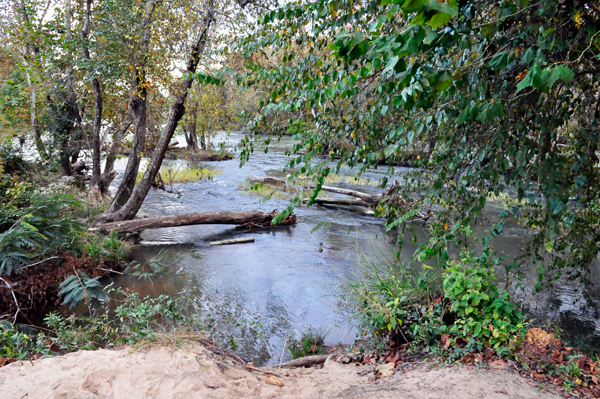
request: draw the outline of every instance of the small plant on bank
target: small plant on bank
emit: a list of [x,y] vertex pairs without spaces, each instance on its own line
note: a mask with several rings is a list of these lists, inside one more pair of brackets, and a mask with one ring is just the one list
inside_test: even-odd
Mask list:
[[470,352],[480,352],[487,348],[493,348],[498,355],[507,355],[519,343],[525,332],[525,322],[518,308],[510,300],[508,293],[499,291],[495,285],[494,267],[498,261],[490,262],[492,255],[491,250],[485,246],[482,257],[472,257],[470,253],[464,252],[438,271],[426,266],[419,270],[392,264],[382,266],[371,263],[360,281],[350,283],[351,292],[358,309],[357,315],[364,334],[376,337],[375,342],[380,342],[380,349],[390,345],[397,347],[405,344],[444,356],[451,360]]
[[326,353],[323,347],[325,338],[327,334],[325,331],[312,328],[310,328],[302,334],[300,338],[296,338],[294,334],[289,340],[287,347],[293,359],[308,356]]
[[60,288],[59,295],[66,295],[62,304],[69,304],[70,308],[75,307],[79,302],[84,301],[90,310],[91,314],[91,303],[103,296],[102,284],[99,282],[100,277],[90,278],[86,273],[74,271],[75,273],[67,278],[59,287]]

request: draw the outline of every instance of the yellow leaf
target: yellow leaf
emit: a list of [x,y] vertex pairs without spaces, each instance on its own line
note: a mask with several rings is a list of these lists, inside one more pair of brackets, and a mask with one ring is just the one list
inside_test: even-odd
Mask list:
[[446,223],[444,223],[444,229],[447,230],[448,228],[448,224]]

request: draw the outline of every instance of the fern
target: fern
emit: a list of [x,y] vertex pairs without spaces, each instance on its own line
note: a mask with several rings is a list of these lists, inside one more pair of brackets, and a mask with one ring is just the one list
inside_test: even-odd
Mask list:
[[31,259],[31,252],[41,249],[41,243],[45,241],[45,237],[39,233],[36,229],[26,223],[19,221],[8,230],[0,234],[0,275],[9,275],[13,272],[21,272],[23,265],[29,264]]
[[100,277],[90,278],[85,272],[77,273],[68,277],[67,277],[59,287],[60,288],[59,295],[66,295],[62,304],[69,304],[71,309],[84,300],[89,307],[91,302],[100,298],[103,296],[102,284],[99,282]]
[[83,231],[83,225],[74,219],[73,210],[79,208],[81,203],[69,195],[40,195],[34,199],[29,207],[22,210],[21,217],[7,230],[0,234],[0,275],[8,275],[21,272],[24,265],[30,264],[33,258],[56,252],[59,246],[67,247],[72,240],[73,234]]

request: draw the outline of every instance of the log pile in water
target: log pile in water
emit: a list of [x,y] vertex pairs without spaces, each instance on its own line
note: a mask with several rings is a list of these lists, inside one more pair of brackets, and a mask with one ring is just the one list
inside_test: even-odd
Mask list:
[[[415,206],[397,195],[393,195],[397,190],[399,184],[397,181],[385,194],[367,193],[355,190],[348,189],[330,186],[322,186],[320,190],[349,196],[354,198],[316,198],[314,201],[315,204],[326,206],[330,205],[362,207],[361,213],[370,216],[374,216],[374,211],[371,209],[381,203],[394,203],[403,207]],[[281,186],[287,186],[287,181],[283,179],[274,177],[253,178],[252,183],[260,183]],[[432,214],[431,209],[417,213],[413,221],[427,221]]]
[[[98,225],[90,230],[108,233],[111,231],[124,232],[134,232],[149,229],[194,225],[205,224],[218,224],[241,225],[248,227],[261,227],[270,226],[272,221],[278,214],[277,209],[269,213],[256,211],[209,212],[192,213],[168,216],[137,219],[125,221],[107,223]],[[292,213],[275,225],[287,225],[296,223],[296,216]]]

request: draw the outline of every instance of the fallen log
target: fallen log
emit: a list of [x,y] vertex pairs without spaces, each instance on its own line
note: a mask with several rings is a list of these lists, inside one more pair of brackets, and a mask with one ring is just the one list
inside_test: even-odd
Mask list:
[[366,206],[366,207],[374,205],[373,203],[365,201],[361,199],[354,199],[322,198],[316,198],[314,201],[315,204],[324,205],[335,205],[358,206]]
[[[216,224],[245,225],[249,227],[264,226],[271,225],[271,221],[277,216],[278,212],[275,210],[269,213],[254,211],[214,212],[208,212],[192,213],[168,216],[147,218],[101,224],[87,230],[92,231],[99,231],[105,233],[112,231],[123,232],[133,232],[148,229],[204,224]],[[276,225],[282,225],[293,224],[296,220],[296,216],[292,213]]]
[[330,192],[346,195],[352,196],[360,199],[372,205],[377,205],[382,198],[382,194],[371,194],[358,191],[328,186],[322,186],[320,190]]
[[246,243],[255,242],[255,238],[250,236],[251,237],[244,237],[240,238],[217,241],[208,242],[210,246],[225,245],[235,244],[242,243]]
[[280,366],[282,368],[309,367],[325,363],[330,354],[326,354],[324,355],[318,355],[303,357],[290,361],[282,363]]
[[[322,186],[321,189],[323,191],[331,192],[355,197],[361,199],[370,205],[376,205],[382,198],[382,194],[373,194],[365,193],[360,191],[341,188],[329,186]],[[287,185],[286,180],[280,178],[272,177],[264,177],[260,178],[255,178],[251,180],[251,183],[259,183],[283,186]]]

